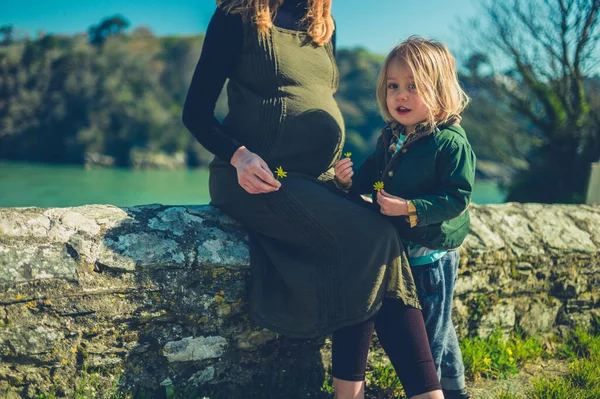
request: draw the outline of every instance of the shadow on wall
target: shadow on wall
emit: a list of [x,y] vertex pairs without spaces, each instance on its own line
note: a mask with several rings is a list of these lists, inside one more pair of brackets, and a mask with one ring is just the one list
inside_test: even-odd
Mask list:
[[121,299],[131,306],[130,311],[111,320],[97,321],[106,331],[115,328],[114,346],[118,347],[132,334],[137,337],[125,355],[118,387],[118,392],[133,394],[134,398],[241,398],[294,398],[319,397],[325,374],[321,351],[326,339],[306,340],[285,339],[256,325],[247,315],[245,284],[249,272],[247,247],[238,244],[249,242],[235,222],[209,207],[149,207],[124,209],[130,218],[106,232],[103,244],[114,253],[112,266],[96,262],[95,272],[109,279],[128,280],[134,289],[127,292]]

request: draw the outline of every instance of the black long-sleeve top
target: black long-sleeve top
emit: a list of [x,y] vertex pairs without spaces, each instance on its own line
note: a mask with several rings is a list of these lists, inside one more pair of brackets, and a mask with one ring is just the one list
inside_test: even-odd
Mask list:
[[[218,8],[215,12],[207,29],[200,58],[195,70],[188,92],[183,111],[183,123],[199,142],[208,150],[222,159],[229,161],[237,149],[244,144],[233,139],[224,129],[214,115],[215,106],[226,79],[230,77],[239,61],[244,41],[244,32],[241,14],[227,14]],[[300,24],[307,11],[307,0],[286,0],[279,8],[274,22],[275,26],[287,29],[302,31],[306,29]],[[335,36],[331,38],[335,50]]]

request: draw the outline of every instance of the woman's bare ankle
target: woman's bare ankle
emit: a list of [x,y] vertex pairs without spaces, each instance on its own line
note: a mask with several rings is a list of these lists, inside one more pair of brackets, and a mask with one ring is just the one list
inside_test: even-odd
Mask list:
[[335,378],[333,379],[334,385],[334,399],[364,399],[364,381],[350,381],[342,380]]

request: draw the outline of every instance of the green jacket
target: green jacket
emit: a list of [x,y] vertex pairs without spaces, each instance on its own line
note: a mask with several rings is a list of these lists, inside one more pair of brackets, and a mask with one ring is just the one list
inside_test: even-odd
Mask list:
[[474,182],[476,157],[462,127],[455,125],[438,130],[420,133],[406,142],[394,156],[388,149],[393,135],[391,127],[384,128],[377,144],[376,150],[361,166],[354,175],[350,195],[355,196],[369,193],[373,194],[373,206],[379,211],[373,186],[376,181],[383,181],[386,192],[392,195],[411,200],[415,206],[418,219],[417,226],[411,227],[407,216],[390,217],[403,239],[431,249],[451,249],[460,246],[470,230],[470,219],[468,211]]

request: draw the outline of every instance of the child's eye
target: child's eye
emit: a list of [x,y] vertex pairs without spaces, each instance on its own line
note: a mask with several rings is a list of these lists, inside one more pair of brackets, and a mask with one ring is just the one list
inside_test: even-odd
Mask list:
[[395,83],[391,83],[389,84],[388,84],[387,88],[390,89],[395,89],[399,86]]
[[411,90],[416,90],[416,84],[412,83],[413,84],[409,84],[408,88]]

